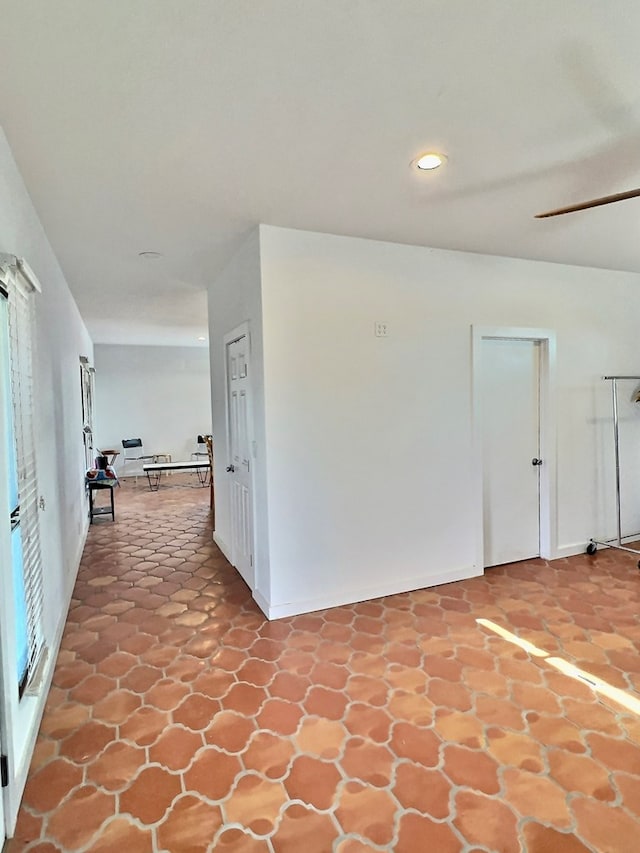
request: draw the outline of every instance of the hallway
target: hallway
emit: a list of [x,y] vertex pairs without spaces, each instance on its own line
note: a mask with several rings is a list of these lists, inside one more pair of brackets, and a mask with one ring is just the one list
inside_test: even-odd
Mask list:
[[[547,564],[540,559],[489,571],[485,577],[270,623],[263,618],[244,583],[212,542],[207,492],[178,476],[152,494],[144,482],[126,482],[116,495],[116,522],[99,518],[90,530],[14,839],[6,853],[72,851],[271,853],[483,853],[635,853],[640,839],[640,655],[640,576],[631,557],[610,551]],[[561,670],[565,661],[617,688],[629,708]]]

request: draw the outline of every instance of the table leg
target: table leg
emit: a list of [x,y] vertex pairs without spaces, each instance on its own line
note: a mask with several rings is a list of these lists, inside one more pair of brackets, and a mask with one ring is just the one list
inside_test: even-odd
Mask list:
[[152,472],[146,471],[150,490],[153,491],[157,491],[159,490],[161,471],[153,472],[153,481],[152,478]]

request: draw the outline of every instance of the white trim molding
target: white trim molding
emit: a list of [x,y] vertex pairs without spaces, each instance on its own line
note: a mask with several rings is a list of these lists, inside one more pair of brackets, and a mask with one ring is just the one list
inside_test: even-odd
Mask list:
[[42,288],[37,277],[27,262],[23,259],[11,254],[4,253],[0,253],[0,275],[5,274],[7,269],[11,269],[15,272],[20,272],[22,276],[28,284],[31,289],[41,293]]

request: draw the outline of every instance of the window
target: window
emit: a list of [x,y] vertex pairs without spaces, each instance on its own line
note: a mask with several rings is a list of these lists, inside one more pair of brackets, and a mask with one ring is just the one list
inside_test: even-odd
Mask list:
[[16,561],[22,564],[23,595],[26,611],[26,668],[22,674],[23,665],[19,659],[19,678],[22,690],[36,675],[44,644],[42,629],[43,595],[42,564],[39,529],[38,489],[34,423],[34,349],[35,297],[39,288],[36,279],[26,263],[14,258],[4,278],[8,299],[9,363],[18,504],[11,512],[13,532],[20,531],[21,554],[16,554]]

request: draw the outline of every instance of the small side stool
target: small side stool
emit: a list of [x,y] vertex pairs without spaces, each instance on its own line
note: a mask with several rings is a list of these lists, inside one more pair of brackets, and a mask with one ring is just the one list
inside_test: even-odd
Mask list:
[[[94,517],[107,514],[115,521],[115,509],[114,490],[119,483],[112,468],[105,470],[90,469],[85,477],[85,481],[89,497],[89,512],[90,522],[92,525]],[[94,505],[94,492],[103,490],[108,489],[110,493],[108,505],[98,506]]]

